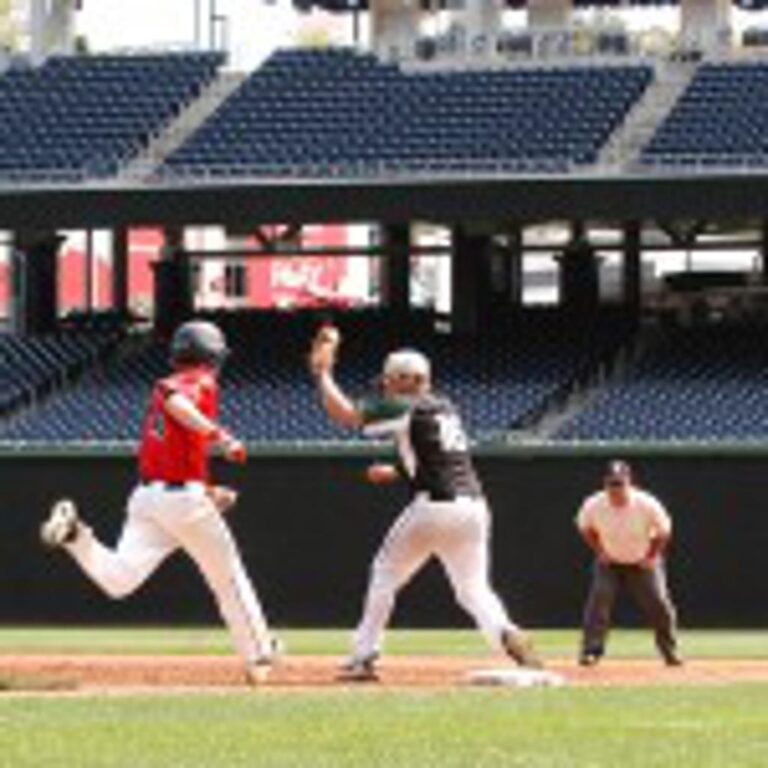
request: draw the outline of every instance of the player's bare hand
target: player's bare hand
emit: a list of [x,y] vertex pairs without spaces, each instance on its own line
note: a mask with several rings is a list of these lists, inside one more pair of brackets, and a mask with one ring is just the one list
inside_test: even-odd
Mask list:
[[221,445],[224,458],[233,463],[244,464],[247,459],[247,451],[243,442],[231,436],[226,436]]
[[236,504],[238,497],[238,493],[234,489],[224,486],[212,486],[208,488],[208,495],[218,512],[222,514],[226,513]]
[[381,485],[390,484],[398,481],[400,476],[397,468],[393,465],[380,463],[376,463],[367,467],[366,472],[366,477],[367,481],[375,485]]
[[639,567],[645,570],[653,570],[656,565],[658,558],[657,556],[647,556],[638,563]]
[[309,366],[312,374],[318,376],[332,371],[337,361],[338,351],[341,341],[341,335],[338,328],[330,324],[323,324],[316,333],[311,346],[309,357]]

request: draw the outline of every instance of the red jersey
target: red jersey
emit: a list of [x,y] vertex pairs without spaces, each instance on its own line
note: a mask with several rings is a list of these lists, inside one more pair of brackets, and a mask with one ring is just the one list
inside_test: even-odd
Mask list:
[[157,382],[153,390],[143,426],[139,454],[139,470],[141,479],[146,482],[161,481],[172,483],[182,483],[190,481],[209,482],[209,450],[211,441],[209,437],[192,431],[175,420],[166,412],[165,403],[170,396],[177,393],[185,396],[209,419],[216,420],[218,412],[218,384],[214,372],[206,367],[194,367],[181,370]]

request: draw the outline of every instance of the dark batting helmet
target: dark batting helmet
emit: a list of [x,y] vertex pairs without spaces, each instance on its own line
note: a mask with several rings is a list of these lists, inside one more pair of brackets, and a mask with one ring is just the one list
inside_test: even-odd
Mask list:
[[218,367],[222,365],[229,353],[229,349],[224,334],[215,324],[206,321],[197,320],[187,322],[178,327],[174,334],[171,342],[170,353],[172,363],[177,366],[192,365],[207,365]]

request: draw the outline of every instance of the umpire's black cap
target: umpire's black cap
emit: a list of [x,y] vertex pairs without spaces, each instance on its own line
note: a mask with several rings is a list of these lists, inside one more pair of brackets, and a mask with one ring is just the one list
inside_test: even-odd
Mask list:
[[606,466],[604,477],[606,482],[629,482],[632,477],[632,469],[627,461],[613,459]]

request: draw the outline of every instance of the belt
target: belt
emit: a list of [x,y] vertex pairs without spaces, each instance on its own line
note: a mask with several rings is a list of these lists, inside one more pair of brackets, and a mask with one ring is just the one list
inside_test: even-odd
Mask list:
[[143,486],[157,485],[162,486],[165,490],[172,491],[187,490],[191,482],[195,482],[197,481],[170,482],[159,480],[140,480],[140,484]]
[[482,501],[483,497],[478,495],[462,494],[455,495],[434,493],[426,491],[417,491],[414,496],[415,500],[436,503],[474,502],[473,503]]

